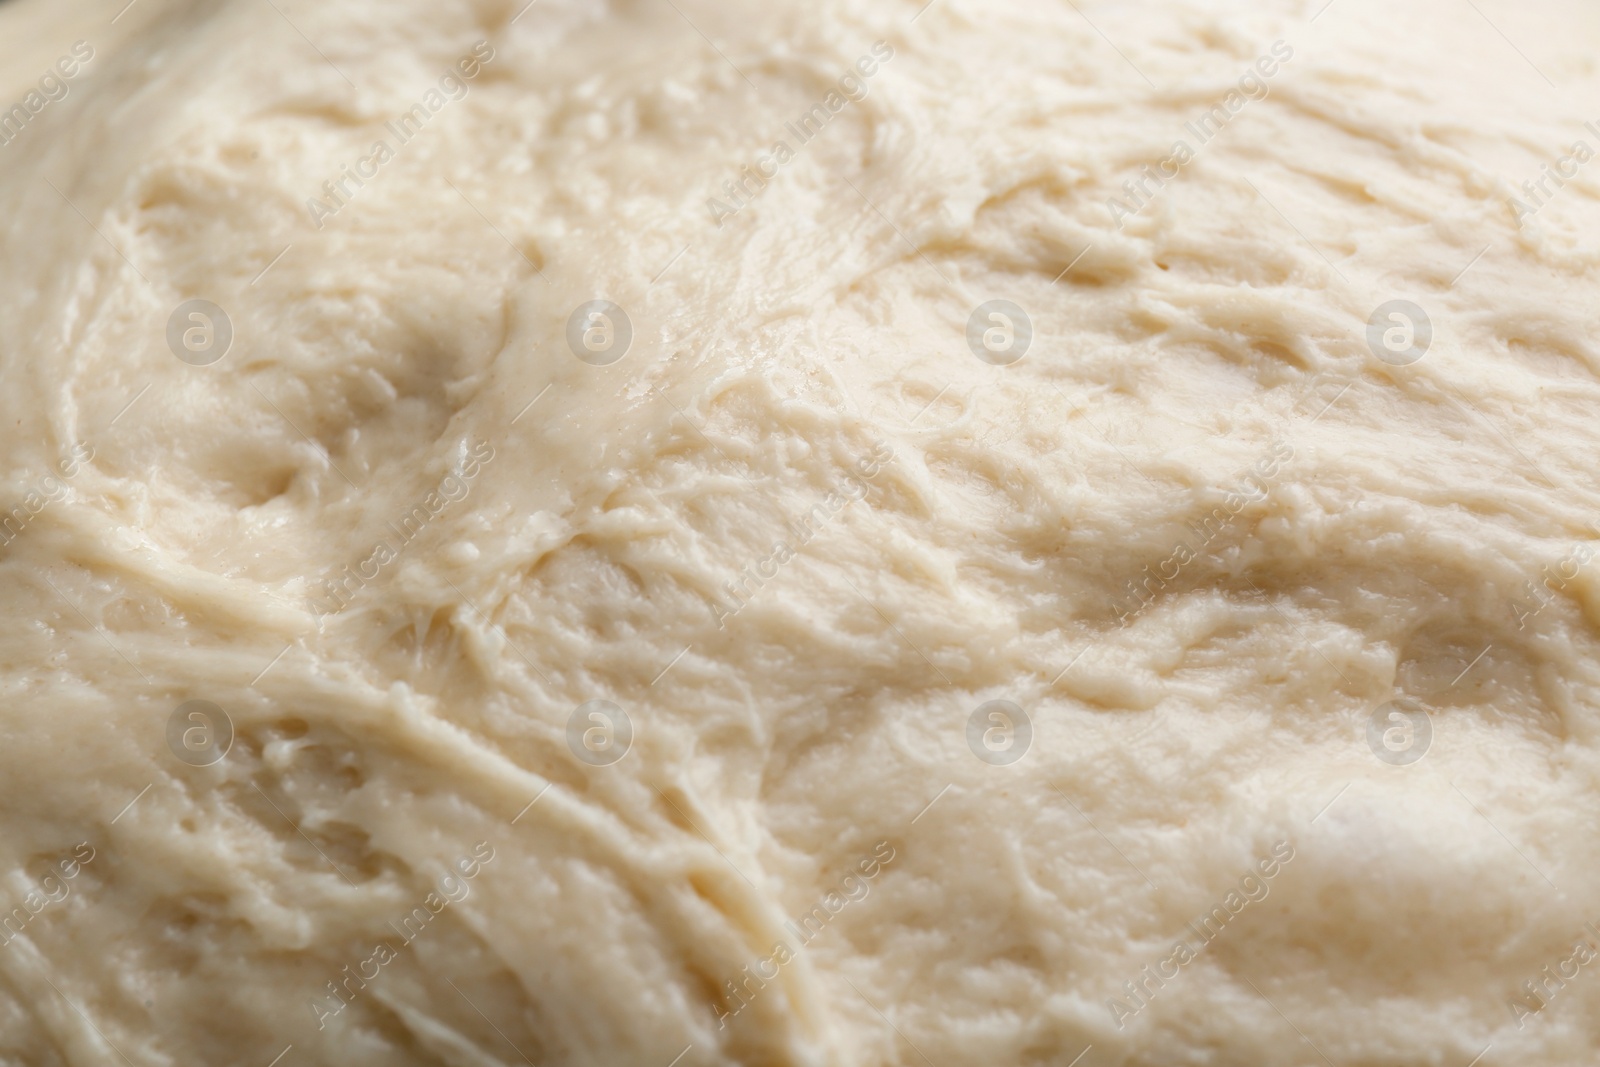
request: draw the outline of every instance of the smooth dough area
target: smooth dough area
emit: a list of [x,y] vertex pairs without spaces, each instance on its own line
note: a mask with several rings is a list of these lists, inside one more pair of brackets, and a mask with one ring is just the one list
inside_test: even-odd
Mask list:
[[1441,1067],[1593,1064],[1600,1056],[1600,617],[1600,344],[1600,10],[1576,0],[880,1],[514,0],[9,0],[0,6],[0,323],[0,726],[0,1065],[505,1066]]

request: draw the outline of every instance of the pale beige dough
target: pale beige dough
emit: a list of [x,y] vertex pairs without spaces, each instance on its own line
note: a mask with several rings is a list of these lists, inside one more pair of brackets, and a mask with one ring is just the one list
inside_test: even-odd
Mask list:
[[[1579,0],[1240,0],[835,2],[419,0],[12,0],[0,5],[0,103],[27,116],[0,154],[0,524],[0,920],[0,1064],[46,1067],[930,1065],[934,1067],[1389,1067],[1593,1064],[1600,1055],[1599,916],[1600,550],[1600,164],[1576,158],[1600,147],[1600,10]],[[1368,342],[1368,317],[1394,299],[1423,308],[1433,333],[1421,359],[1397,366]],[[94,55],[37,111],[27,97],[80,40]],[[221,321],[173,314],[193,299],[220,306],[233,336],[224,356],[201,366]],[[1023,309],[1027,352],[1005,365],[1020,322],[972,315],[995,299]],[[596,299],[622,308],[632,343],[609,364],[622,319],[568,318]]]

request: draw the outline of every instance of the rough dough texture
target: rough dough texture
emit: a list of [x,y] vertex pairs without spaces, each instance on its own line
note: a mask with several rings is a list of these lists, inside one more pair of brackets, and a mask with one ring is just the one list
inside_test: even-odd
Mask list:
[[[990,2],[519,1],[10,0],[0,8],[4,96],[27,116],[0,152],[0,444],[3,448],[0,669],[0,1063],[11,1065],[639,1065],[1400,1067],[1593,1064],[1600,1052],[1597,624],[1600,177],[1596,63],[1600,10],[1573,0]],[[568,319],[594,299],[620,306],[633,336],[616,361],[621,317]],[[221,320],[173,315],[193,299],[221,307],[233,336],[219,360]],[[1426,311],[1428,331],[1373,313],[1397,299]],[[80,39],[94,57],[39,87]]]

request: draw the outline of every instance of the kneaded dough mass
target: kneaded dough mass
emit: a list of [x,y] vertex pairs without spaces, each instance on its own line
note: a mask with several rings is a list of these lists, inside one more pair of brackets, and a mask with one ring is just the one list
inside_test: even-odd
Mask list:
[[1,6],[0,477],[0,1065],[529,1066],[1440,1067],[1594,1064],[1600,1057],[1600,581],[1600,346],[1600,10],[1576,0],[1076,0],[615,0],[9,0]]

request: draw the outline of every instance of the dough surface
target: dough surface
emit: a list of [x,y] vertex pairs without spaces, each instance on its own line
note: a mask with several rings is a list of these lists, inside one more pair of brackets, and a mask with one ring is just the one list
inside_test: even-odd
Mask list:
[[1388,1067],[1594,1064],[1600,1057],[1600,583],[1596,577],[1600,384],[1600,10],[1574,0],[1238,0],[510,1],[10,0],[0,5],[0,105],[13,120],[0,145],[0,488],[0,1065],[668,1066]]

